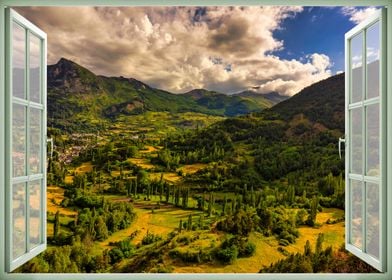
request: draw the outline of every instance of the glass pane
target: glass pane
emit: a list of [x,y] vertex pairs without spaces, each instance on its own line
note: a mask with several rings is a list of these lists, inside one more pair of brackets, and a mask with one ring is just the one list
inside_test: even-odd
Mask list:
[[379,155],[380,133],[379,105],[380,104],[373,104],[366,108],[367,138],[367,176],[380,176],[380,159]]
[[351,39],[351,71],[352,79],[351,84],[352,88],[351,97],[351,103],[357,102],[362,100],[363,85],[362,81],[363,77],[362,52],[363,54],[363,32],[362,32]]
[[42,111],[38,109],[30,108],[30,114],[29,118],[30,122],[30,157],[29,161],[30,167],[30,174],[42,173],[41,166],[41,141],[42,143],[41,134],[41,119]]
[[26,107],[18,104],[13,104],[13,111],[12,113],[13,117],[12,126],[13,124],[12,131],[12,155],[13,177],[23,176],[26,175],[25,164],[25,156],[26,152],[25,148],[26,144],[25,130],[26,124]]
[[41,181],[39,180],[37,181],[31,182],[29,186],[30,196],[29,202],[30,210],[30,242],[31,248],[32,248],[40,244],[40,225],[41,227],[40,221],[41,199]]
[[380,30],[379,21],[377,23],[370,27],[367,32],[366,45],[367,43],[367,98],[370,98],[379,96],[379,91],[380,75],[379,70],[380,48]]
[[358,181],[350,180],[351,186],[351,240],[351,244],[361,249],[362,249],[362,208],[363,204],[362,195],[362,182]]
[[31,101],[39,103],[41,101],[40,98],[40,72],[41,68],[40,67],[41,47],[41,42],[39,38],[30,33],[30,54],[29,52],[30,58],[29,57],[30,65],[30,85],[29,83],[30,89],[30,99]]
[[351,154],[351,173],[362,174],[363,170],[363,164],[362,133],[362,114],[363,108],[357,108],[350,111],[351,125],[351,136],[350,140]]
[[25,212],[26,202],[25,183],[22,183],[13,185],[12,196],[12,207],[13,211],[12,218],[13,247],[12,245],[13,251],[13,260],[25,253],[26,249],[26,223],[25,225],[26,214]]
[[24,92],[25,84],[25,30],[17,24],[13,22],[12,33],[12,65],[13,71],[12,86],[13,96],[21,98],[25,98],[25,90]]
[[380,239],[380,200],[379,185],[372,183],[367,183],[367,229],[366,233],[367,239],[367,253],[368,253],[379,259]]

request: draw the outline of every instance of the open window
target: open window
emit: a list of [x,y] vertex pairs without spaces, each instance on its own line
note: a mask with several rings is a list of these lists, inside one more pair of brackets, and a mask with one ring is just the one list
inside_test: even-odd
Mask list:
[[386,60],[386,31],[385,10],[380,10],[377,14],[358,25],[346,34],[346,82],[345,86],[346,96],[345,116],[346,120],[346,208],[346,249],[374,267],[381,271],[385,271],[386,249],[386,152],[386,88],[385,84]]
[[[46,189],[47,125],[46,82],[47,76],[46,49],[47,43],[46,34],[33,24],[11,9],[7,7],[5,22],[5,144],[4,152],[5,174],[5,272],[11,272],[46,249],[46,219]],[[386,9],[381,10],[348,32],[345,37],[346,51],[345,61],[346,65],[345,87],[346,93],[345,118],[345,139],[339,141],[345,143],[345,168],[346,184],[345,227],[346,249],[380,271],[387,272],[387,210],[387,195],[387,158],[387,63],[386,56],[387,52]]]
[[6,43],[8,41],[6,71],[6,136],[6,191],[6,271],[11,271],[45,250],[46,246],[46,34],[24,18],[11,9],[6,10]]

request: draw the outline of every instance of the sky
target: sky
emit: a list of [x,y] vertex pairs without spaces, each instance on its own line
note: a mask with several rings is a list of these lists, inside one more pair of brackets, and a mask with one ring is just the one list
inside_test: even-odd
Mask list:
[[378,9],[374,7],[301,7],[297,6],[281,7],[274,6],[262,7],[249,7],[29,7],[17,8],[18,12],[34,23],[48,34],[48,64],[54,64],[62,57],[72,60],[99,75],[131,77],[144,82],[151,86],[175,93],[182,93],[197,88],[202,88],[230,94],[250,89],[261,94],[277,92],[283,95],[291,96],[313,83],[341,72],[344,68],[344,34]]

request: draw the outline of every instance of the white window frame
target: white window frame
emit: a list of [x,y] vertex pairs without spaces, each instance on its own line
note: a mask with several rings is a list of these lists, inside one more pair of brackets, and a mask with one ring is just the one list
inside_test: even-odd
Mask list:
[[[386,9],[381,9],[345,34],[345,131],[346,137],[345,141],[346,145],[345,152],[345,174],[346,178],[345,183],[346,187],[345,198],[345,239],[346,249],[380,271],[385,271],[386,267],[386,249],[381,245],[386,243],[386,213],[385,209],[386,203],[386,178],[387,170],[386,161],[383,154],[386,149],[386,135],[385,135],[387,120],[386,115],[387,109],[386,102],[386,64],[382,57],[386,57],[386,51],[385,47],[386,43]],[[380,176],[374,177],[365,175],[366,170],[363,170],[363,174],[350,174],[350,161],[352,157],[349,145],[351,125],[350,120],[350,110],[355,109],[364,108],[379,103],[380,121],[379,149],[380,153]],[[380,191],[380,217],[380,235],[379,260],[366,253],[366,249],[361,249],[350,243],[351,227],[351,205],[352,199],[350,189],[350,183],[351,179],[362,183],[364,188],[365,184],[372,183],[379,185]],[[380,35],[379,39],[380,53],[380,63],[379,68],[380,72],[380,89],[379,96],[370,99],[366,99],[367,85],[367,56],[362,53],[363,76],[361,73],[363,82],[362,90],[363,100],[354,103],[350,103],[350,96],[352,88],[351,51],[350,49],[351,39],[361,33],[363,38],[362,50],[366,53],[367,39],[367,29],[379,21]],[[367,248],[366,241],[367,226],[366,217],[367,203],[365,190],[362,199],[363,206],[362,213],[362,221],[363,225],[362,240],[363,246]],[[362,127],[363,133],[366,133],[365,110],[362,110]],[[362,160],[364,166],[367,161],[368,154],[364,152]],[[363,142],[367,139],[365,135]]]
[[[47,246],[46,227],[46,160],[46,132],[47,128],[46,109],[46,45],[47,39],[46,34],[37,27],[13,10],[8,8],[6,11],[6,27],[7,31],[5,40],[8,44],[6,51],[11,56],[6,58],[6,74],[7,78],[5,86],[9,93],[6,97],[6,114],[9,116],[6,128],[6,143],[5,157],[8,162],[5,167],[6,191],[6,249],[7,258],[6,259],[6,271],[12,271],[45,250]],[[26,107],[26,133],[30,135],[29,109],[33,108],[41,111],[41,127],[43,136],[40,145],[40,174],[27,175],[13,179],[12,170],[12,138],[13,134],[12,121],[12,114],[13,104],[18,104]],[[26,184],[26,204],[25,223],[26,227],[25,236],[26,248],[27,252],[14,259],[12,256],[13,234],[13,225],[12,227],[13,215],[12,211],[13,193],[12,189],[14,183],[22,183]],[[12,96],[12,55],[13,51],[12,40],[12,32],[13,24],[16,24],[23,28],[25,35],[25,51],[24,66],[25,87],[26,97],[23,99]],[[30,212],[29,198],[30,182],[40,181],[41,186],[40,195],[40,208],[42,211],[40,218],[40,245],[30,249],[30,228],[29,230]],[[29,66],[30,40],[30,36],[34,36],[40,40],[40,99],[42,104],[30,101],[29,100],[30,70]],[[30,138],[25,138],[26,170],[29,170],[29,152]]]
[[[282,0],[194,0],[190,1],[184,0],[168,0],[164,1],[156,0],[60,0],[53,1],[49,0],[0,0],[0,35],[4,39],[5,29],[5,7],[10,6],[95,6],[99,5],[112,6],[178,6],[191,5],[196,6],[237,5],[280,5],[323,6],[384,6],[387,11],[387,29],[392,31],[392,0],[292,0],[288,1]],[[245,279],[326,279],[392,279],[392,238],[387,238],[386,243],[386,268],[384,273],[366,274],[254,274],[136,274],[27,274],[5,273],[5,255],[4,250],[0,250],[0,279],[5,280],[38,279],[43,280],[56,278],[60,280],[65,279],[161,279],[236,279],[240,278]],[[3,156],[0,156],[0,249],[5,247],[5,215],[3,210],[5,205],[5,192],[4,167],[6,163]],[[0,120],[4,120],[5,104],[5,60],[5,41],[0,39]],[[388,190],[392,189],[392,141],[387,141],[385,155],[387,159],[386,183]],[[392,98],[387,98],[386,103],[387,109],[387,139],[392,139]],[[387,225],[386,234],[392,237],[392,203],[386,203]],[[392,47],[387,49],[387,80],[392,82]],[[0,121],[0,155],[4,155],[5,149],[5,123]],[[392,83],[387,83],[387,96],[392,96]],[[388,32],[387,41],[388,46],[392,46],[392,32]],[[386,200],[392,202],[392,191],[386,191]]]

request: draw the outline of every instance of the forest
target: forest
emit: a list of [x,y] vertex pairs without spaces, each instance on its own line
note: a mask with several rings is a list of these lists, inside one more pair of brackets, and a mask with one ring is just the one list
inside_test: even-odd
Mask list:
[[[55,140],[55,152],[48,164],[48,199],[47,203],[48,249],[20,268],[16,272],[83,273],[122,272],[126,273],[145,272],[155,273],[228,272],[254,273],[277,272],[375,272],[372,268],[344,250],[344,159],[340,159],[337,152],[337,139],[342,133],[344,97],[344,75],[338,75],[306,88],[295,96],[269,108],[236,116],[224,115],[214,112],[174,111],[145,109],[132,113],[125,113],[115,107],[109,117],[107,108],[103,108],[101,113],[83,111],[83,103],[78,106],[79,115],[73,119],[68,116],[50,113],[48,133]],[[59,92],[57,84],[49,93],[57,96]],[[150,90],[139,86],[134,93]],[[72,126],[63,127],[67,122],[72,122]]]

